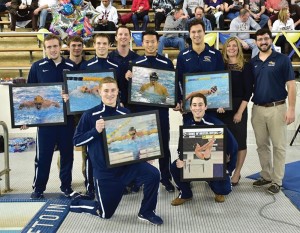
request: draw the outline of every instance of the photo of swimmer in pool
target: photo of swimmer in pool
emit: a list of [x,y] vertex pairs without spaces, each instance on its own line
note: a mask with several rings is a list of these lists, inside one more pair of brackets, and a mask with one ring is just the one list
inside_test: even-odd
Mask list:
[[177,92],[176,77],[176,70],[162,70],[150,68],[149,67],[133,66],[132,69],[132,76],[131,80],[129,84],[129,103],[143,105],[147,105],[163,107],[175,107],[176,101]]
[[129,114],[123,116],[111,117],[105,120],[104,146],[106,151],[107,163],[109,167],[114,167],[137,162],[151,160],[163,157],[162,150],[160,128],[158,120],[157,121],[158,115],[157,111],[148,111],[139,113]]
[[65,105],[63,101],[62,93],[63,87],[62,83],[51,83],[47,84],[28,84],[16,85],[10,86],[10,96],[11,118],[12,128],[18,128],[23,125],[32,126],[57,125],[66,123],[65,109]]

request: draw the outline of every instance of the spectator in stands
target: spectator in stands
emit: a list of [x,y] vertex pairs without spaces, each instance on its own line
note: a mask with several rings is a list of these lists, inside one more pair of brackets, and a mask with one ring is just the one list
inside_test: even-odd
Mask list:
[[232,20],[238,16],[240,11],[243,7],[243,1],[237,0],[224,0],[224,8],[225,18]]
[[201,7],[199,6],[195,8],[195,17],[194,17],[190,19],[189,18],[186,24],[186,29],[188,29],[190,22],[196,19],[202,20],[205,26],[205,31],[211,31],[213,30],[211,24],[211,23],[204,15],[204,11],[203,7]]
[[189,18],[191,18],[195,16],[194,14],[196,6],[200,6],[204,8],[204,0],[184,0],[183,6],[182,7],[184,14],[189,16]]
[[167,16],[173,9],[176,3],[176,1],[174,0],[154,0],[152,4],[152,8],[155,12],[155,16],[154,20],[155,26],[155,30],[158,31],[160,30],[160,26],[162,22],[164,22]]
[[9,10],[10,15],[11,19],[11,31],[15,31],[16,23],[18,21],[24,21],[31,20],[32,22],[32,29],[33,31],[37,31],[38,29],[37,24],[38,16],[34,14],[34,11],[37,7],[38,9],[38,0],[32,0],[31,3],[32,4],[27,4],[27,1],[25,0],[12,0],[11,2],[11,6]]
[[[294,22],[295,30],[300,30],[300,6],[294,3],[294,1],[288,0],[288,4],[289,8],[290,16],[293,20]],[[268,22],[268,26],[271,31],[272,31],[272,26],[274,22],[278,19],[278,13],[269,18]]]
[[34,10],[34,14],[37,15],[39,15],[39,29],[44,28],[45,28],[46,20],[51,20],[51,17],[49,19],[49,15],[50,17],[51,15],[51,11],[50,7],[57,5],[57,0],[38,0],[38,5],[39,7]]
[[[149,19],[148,12],[150,8],[149,0],[133,0],[132,5],[131,11],[133,12],[132,19],[135,31],[145,31],[149,22]],[[142,20],[143,22],[142,27],[139,27],[139,23],[138,20]]]
[[208,15],[214,15],[216,22],[217,28],[223,30],[224,30],[224,14],[223,16],[224,9],[223,0],[205,0],[204,12]]
[[[286,31],[295,30],[295,27],[293,19],[291,18],[290,17],[289,9],[288,8],[284,8],[279,11],[278,18],[273,24],[272,30],[275,31]],[[287,41],[285,36],[281,34],[275,44],[276,46],[280,46],[281,48],[281,53],[283,53],[288,54],[289,50],[289,44]],[[276,36],[277,34],[278,33],[273,33],[273,36]]]
[[[169,14],[166,19],[164,26],[163,31],[183,31],[185,28],[186,21],[188,17],[188,16],[184,14],[182,9],[180,8],[175,8],[172,13]],[[185,49],[185,46],[184,35],[179,33],[165,33],[164,35],[160,37],[159,42],[158,50],[158,54],[162,55],[162,54],[164,47],[172,47],[177,48],[181,51]]]
[[250,14],[252,18],[256,20],[256,21],[259,20],[259,24],[262,29],[267,23],[269,18],[266,14],[264,14],[266,8],[265,7],[265,0],[245,0],[245,8],[248,9]]
[[283,7],[287,7],[288,5],[287,1],[285,0],[266,0],[265,2],[265,6],[270,17],[271,16],[272,16],[278,13]]
[[[117,9],[113,6],[111,4],[110,0],[101,0],[101,2],[100,6],[97,7],[96,10],[97,11],[101,13],[95,20],[95,26],[94,30],[97,31],[115,31],[117,26],[118,20],[118,14]],[[110,46],[112,47],[116,46],[114,44],[114,34],[111,34],[109,35],[110,39]]]
[[11,1],[9,0],[1,0],[0,3],[0,12],[5,12],[7,9],[8,11],[11,5]]
[[231,36],[235,36],[238,38],[242,45],[243,49],[248,50],[249,48],[252,49],[252,57],[256,56],[258,53],[258,49],[254,40],[250,38],[250,34],[247,32],[241,32],[244,31],[249,31],[251,28],[256,30],[260,29],[260,25],[253,19],[250,16],[250,12],[246,9],[241,9],[240,11],[240,15],[232,20],[230,24],[230,31],[242,31],[238,33],[235,32],[231,33]]

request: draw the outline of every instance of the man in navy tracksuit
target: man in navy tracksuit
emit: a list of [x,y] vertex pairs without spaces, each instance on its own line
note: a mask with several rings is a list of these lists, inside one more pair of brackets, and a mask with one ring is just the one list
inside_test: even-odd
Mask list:
[[[171,182],[170,182],[172,178],[170,172],[170,160],[171,158],[169,146],[170,133],[169,118],[169,109],[161,107],[153,107],[147,106],[137,105],[133,107],[133,111],[138,112],[153,110],[159,110],[159,116],[161,128],[162,136],[163,149],[164,157],[159,160],[159,166],[161,174],[161,182],[162,184],[168,192],[173,192],[176,190]],[[168,59],[158,54],[157,55],[158,37],[158,33],[154,31],[149,30],[142,33],[143,45],[145,49],[145,55],[140,57],[136,60],[133,61],[133,65],[149,67],[159,69],[174,69],[172,62]]]
[[[177,60],[177,64],[176,66],[179,83],[179,89],[182,90],[178,92],[178,97],[179,101],[182,100],[183,76],[188,73],[211,72],[225,70],[224,62],[221,53],[217,50],[210,46],[204,42],[205,31],[205,27],[204,23],[200,20],[195,20],[190,23],[189,28],[190,37],[192,41],[192,45],[188,48],[179,53]],[[181,106],[177,105],[177,110],[179,110]]]
[[[108,57],[109,40],[109,36],[105,34],[96,34],[93,39],[94,39],[94,49],[95,47],[96,56],[93,58],[87,61],[82,63],[80,67],[80,70],[99,71],[103,70],[112,69],[116,70],[116,78],[118,85],[122,85],[120,83],[120,72],[119,67],[116,62],[109,58]],[[94,192],[95,192],[94,188],[93,175],[93,166],[90,160],[89,159],[88,153],[87,151],[86,171],[87,179],[86,186],[87,192],[86,194],[92,199],[94,199]]]
[[[67,196],[72,196],[74,193],[71,187],[73,159],[73,147],[72,140],[74,132],[74,121],[73,116],[67,116],[67,125],[53,126],[42,126],[38,127],[37,134],[35,166],[35,175],[33,185],[34,192],[30,195],[32,199],[39,199],[44,197],[43,193],[46,189],[46,185],[48,181],[52,158],[55,146],[57,145],[60,151],[61,157],[60,162],[61,166],[60,169],[61,191]],[[51,34],[44,39],[44,47],[48,57],[38,61],[33,64],[30,70],[28,78],[28,83],[42,83],[63,82],[63,71],[71,71],[75,69],[75,65],[72,61],[64,59],[60,54],[61,44],[60,38]]]
[[[226,153],[227,161],[225,180],[211,181],[208,182],[209,186],[215,194],[215,202],[224,202],[226,197],[223,197],[231,192],[231,183],[230,176],[232,172],[235,168],[237,157],[238,146],[236,140],[228,129],[226,131],[227,135],[226,144]],[[221,121],[216,118],[205,113],[207,106],[207,101],[205,96],[201,93],[197,93],[191,97],[190,107],[191,113],[184,115],[184,125],[190,126],[191,125],[224,125]],[[180,170],[184,165],[184,161],[177,159],[172,163],[171,168],[172,175],[175,182],[180,192],[179,196],[172,201],[170,205],[177,206],[183,204],[183,203],[192,199],[193,195],[190,184],[190,182],[184,182],[180,181]],[[180,154],[180,147],[178,151]]]
[[95,184],[95,188],[97,201],[91,200],[82,195],[77,197],[71,202],[70,210],[78,213],[85,212],[96,215],[102,218],[111,218],[120,202],[123,195],[124,188],[137,178],[144,186],[144,197],[138,215],[139,219],[148,221],[156,225],[162,224],[163,220],[154,213],[156,207],[160,176],[158,169],[146,162],[142,162],[134,164],[113,168],[107,168],[104,151],[103,138],[102,133],[106,122],[102,119],[109,116],[124,115],[130,111],[117,104],[118,89],[116,80],[109,77],[105,77],[100,84],[99,93],[102,99],[102,103],[84,113],[76,129],[73,141],[76,146],[87,145],[89,156],[93,165],[93,172]]

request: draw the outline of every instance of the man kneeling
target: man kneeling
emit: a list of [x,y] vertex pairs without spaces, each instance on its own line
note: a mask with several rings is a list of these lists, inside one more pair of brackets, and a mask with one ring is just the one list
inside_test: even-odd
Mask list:
[[79,213],[84,212],[99,216],[104,219],[111,218],[120,202],[124,192],[125,187],[138,177],[139,181],[144,185],[144,197],[138,214],[138,218],[149,222],[155,225],[160,225],[164,222],[160,217],[155,214],[160,177],[158,169],[146,162],[137,163],[109,169],[106,165],[102,135],[105,125],[104,117],[127,114],[130,111],[118,105],[117,98],[119,90],[115,79],[108,77],[102,80],[98,90],[102,100],[101,104],[85,112],[82,116],[78,125],[73,139],[75,146],[87,145],[88,152],[92,163],[96,195],[97,201],[91,200],[86,196],[79,196],[71,201],[70,211]]

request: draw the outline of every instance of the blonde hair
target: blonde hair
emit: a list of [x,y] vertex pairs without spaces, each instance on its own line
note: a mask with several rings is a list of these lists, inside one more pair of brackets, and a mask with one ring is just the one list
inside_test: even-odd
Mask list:
[[288,15],[289,9],[287,8],[283,8],[279,11],[278,18],[279,20],[285,24],[286,24],[288,19]]
[[101,89],[103,84],[108,83],[113,83],[117,85],[118,88],[118,85],[116,79],[115,79],[111,77],[106,77],[102,79],[101,80],[99,84],[99,88]]
[[244,66],[245,62],[244,56],[243,53],[241,44],[239,40],[235,37],[230,37],[230,38],[226,40],[225,44],[223,45],[222,54],[223,59],[225,64],[228,64],[229,60],[227,53],[227,49],[228,45],[231,41],[235,41],[238,47],[237,60],[237,68],[240,70],[242,70]]

